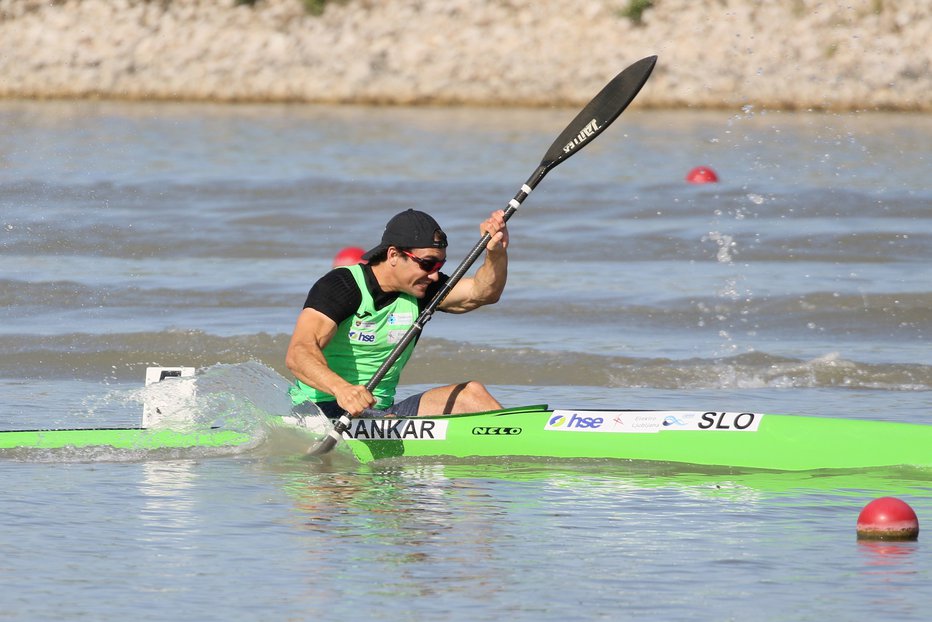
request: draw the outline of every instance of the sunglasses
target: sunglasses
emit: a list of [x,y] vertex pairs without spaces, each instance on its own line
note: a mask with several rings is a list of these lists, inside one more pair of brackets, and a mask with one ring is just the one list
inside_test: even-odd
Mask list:
[[432,274],[439,271],[445,263],[447,259],[429,258],[421,258],[405,250],[397,249],[402,253],[414,261],[422,269],[428,274]]

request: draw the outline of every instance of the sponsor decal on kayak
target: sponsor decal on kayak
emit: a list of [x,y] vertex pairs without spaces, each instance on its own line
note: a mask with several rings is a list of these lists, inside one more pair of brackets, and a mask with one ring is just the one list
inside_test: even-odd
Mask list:
[[368,440],[445,440],[448,422],[429,419],[412,418],[408,419],[400,418],[391,419],[387,418],[383,419],[354,419],[350,427],[342,436],[347,439]]
[[723,412],[643,411],[563,411],[554,411],[545,426],[544,430],[621,433],[655,433],[663,431],[691,430],[696,431],[757,431],[763,415],[749,412],[733,413]]
[[523,429],[519,427],[500,427],[480,426],[472,428],[472,434],[482,436],[509,436],[520,435]]
[[665,419],[661,413],[651,412],[634,413],[626,412],[624,413],[614,413],[611,419],[612,427],[611,432],[638,433],[655,433],[661,430]]
[[697,425],[698,429],[707,430],[757,431],[760,421],[764,415],[746,412],[738,413],[716,412],[705,412],[701,416]]
[[606,420],[602,415],[606,413],[579,413],[571,411],[554,411],[544,429],[553,430],[592,431],[599,431],[605,423]]

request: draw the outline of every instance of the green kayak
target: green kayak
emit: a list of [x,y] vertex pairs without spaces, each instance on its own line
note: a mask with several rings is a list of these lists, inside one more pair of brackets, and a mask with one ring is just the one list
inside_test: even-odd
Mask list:
[[[599,410],[549,410],[544,404],[483,413],[413,418],[356,418],[343,437],[347,448],[362,463],[391,458],[418,458],[435,460],[479,458],[588,459],[612,459],[791,471],[896,466],[932,467],[932,426],[922,424],[740,412]],[[261,443],[261,438],[238,431],[219,428],[188,432],[154,428],[90,428],[45,430],[0,431],[0,450],[25,448],[44,449],[101,446],[123,449],[156,449],[244,447]],[[325,434],[330,424],[321,418],[271,417],[269,423],[305,433],[309,443]]]
[[564,459],[614,459],[796,471],[801,470],[873,467],[901,465],[932,467],[932,426],[907,423],[739,412],[688,411],[550,410],[541,405],[485,413],[409,419],[355,419],[343,439],[361,463],[386,458],[412,457],[423,458],[522,457]]

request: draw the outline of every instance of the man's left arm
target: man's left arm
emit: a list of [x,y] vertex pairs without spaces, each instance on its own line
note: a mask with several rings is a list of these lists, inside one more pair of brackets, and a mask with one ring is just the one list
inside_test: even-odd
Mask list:
[[503,211],[501,210],[492,213],[490,217],[480,225],[480,230],[483,235],[490,233],[491,239],[487,245],[484,261],[473,277],[465,277],[458,282],[440,305],[441,310],[452,313],[464,313],[485,305],[492,304],[499,300],[506,284],[508,263],[507,250],[509,239]]

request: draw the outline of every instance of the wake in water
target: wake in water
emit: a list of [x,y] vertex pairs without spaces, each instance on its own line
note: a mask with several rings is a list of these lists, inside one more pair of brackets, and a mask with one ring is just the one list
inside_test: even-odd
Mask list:
[[169,377],[140,388],[111,390],[102,396],[89,400],[80,424],[68,427],[97,429],[118,428],[144,428],[142,435],[168,430],[173,432],[204,435],[216,430],[237,432],[247,437],[237,436],[235,442],[211,446],[182,447],[147,446],[142,439],[131,447],[114,447],[106,445],[49,448],[21,447],[0,449],[0,458],[38,462],[90,462],[192,459],[232,455],[261,450],[267,454],[300,455],[331,428],[324,415],[306,415],[296,418],[291,415],[291,404],[286,392],[288,382],[273,370],[255,362],[232,365],[218,364],[186,377]]
[[152,418],[152,425],[177,430],[193,430],[216,427],[251,433],[264,428],[270,417],[290,414],[291,404],[287,392],[288,382],[269,368],[254,362],[233,365],[219,364],[198,371],[194,377],[169,378],[130,392],[122,397],[128,402],[142,403],[144,410],[158,410],[158,415]]

